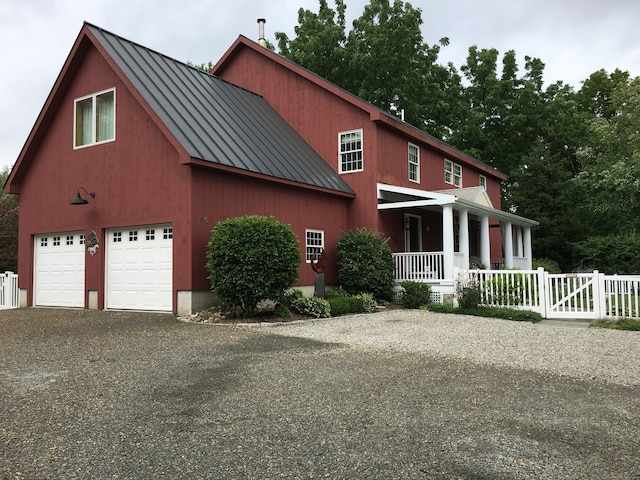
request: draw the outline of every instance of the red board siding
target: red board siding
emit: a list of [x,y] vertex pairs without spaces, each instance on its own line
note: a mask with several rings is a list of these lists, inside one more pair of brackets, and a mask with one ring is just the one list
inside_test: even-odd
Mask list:
[[237,175],[210,170],[200,167],[193,167],[193,212],[191,217],[193,228],[193,251],[191,262],[194,266],[193,283],[195,290],[206,290],[210,288],[206,270],[206,252],[211,233],[217,222],[230,218],[248,215],[258,215],[271,216],[282,222],[291,226],[300,243],[302,258],[299,285],[314,285],[314,275],[310,264],[305,263],[305,229],[323,230],[325,234],[325,247],[327,258],[327,268],[325,280],[327,284],[337,284],[336,259],[336,245],[340,236],[347,228],[348,204],[349,200],[328,194],[306,190],[301,188],[281,185]]
[[[32,299],[33,269],[33,234],[78,230],[96,230],[102,246],[94,257],[86,256],[86,290],[97,290],[99,294],[99,306],[103,307],[105,249],[103,244],[105,230],[114,227],[172,222],[174,229],[174,264],[186,263],[179,255],[188,249],[190,240],[187,220],[189,209],[189,197],[188,192],[190,169],[178,163],[178,153],[100,55],[90,48],[76,75],[76,79],[63,96],[49,128],[42,131],[42,143],[30,160],[29,171],[21,185],[20,245],[19,260],[22,272],[29,275],[21,275],[21,288],[27,288]],[[116,89],[116,141],[74,150],[73,145],[74,99],[113,87]],[[97,194],[88,205],[76,206],[70,204],[80,186]],[[190,281],[180,269],[174,269],[174,289],[190,289]]]
[[376,192],[378,148],[375,125],[371,122],[368,113],[291,71],[286,69],[255,51],[246,48],[241,49],[233,61],[228,63],[220,74],[221,78],[260,94],[307,142],[334,170],[338,173],[338,133],[363,128],[363,150],[364,172],[342,174],[342,178],[357,192],[357,197],[349,206],[349,228],[365,226],[377,229],[377,196]]

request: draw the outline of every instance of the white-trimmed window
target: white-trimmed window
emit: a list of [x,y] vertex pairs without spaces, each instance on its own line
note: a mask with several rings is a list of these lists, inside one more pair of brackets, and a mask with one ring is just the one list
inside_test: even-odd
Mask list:
[[462,187],[462,167],[449,160],[444,159],[444,178],[446,183],[454,185],[458,187]]
[[486,191],[487,185],[487,181],[486,176],[482,175],[479,175],[479,185],[483,187]]
[[115,140],[115,89],[111,89],[81,98],[75,100],[74,119],[74,148],[78,148]]
[[362,135],[362,129],[339,133],[339,173],[345,173],[363,171],[363,158]]
[[410,143],[408,145],[408,162],[409,180],[416,183],[420,183],[420,150],[418,146]]
[[318,256],[319,256],[324,248],[324,230],[316,230],[308,229],[305,231],[306,243],[306,263],[311,263],[311,260],[314,254],[316,254],[316,261]]

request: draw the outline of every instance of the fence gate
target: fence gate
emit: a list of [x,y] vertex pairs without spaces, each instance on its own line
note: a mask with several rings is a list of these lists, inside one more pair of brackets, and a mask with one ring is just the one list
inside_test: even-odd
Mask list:
[[600,274],[596,271],[592,273],[558,274],[546,274],[546,318],[597,319],[601,317],[601,309],[600,294],[603,288],[600,284]]

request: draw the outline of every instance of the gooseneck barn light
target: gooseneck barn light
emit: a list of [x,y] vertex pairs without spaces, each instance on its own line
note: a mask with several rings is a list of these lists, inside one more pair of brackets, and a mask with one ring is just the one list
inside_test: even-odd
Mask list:
[[77,194],[76,198],[71,201],[70,204],[73,205],[84,205],[89,203],[89,201],[83,198],[80,193],[80,190],[82,190],[92,198],[95,198],[95,192],[88,192],[84,187],[80,187],[77,192]]

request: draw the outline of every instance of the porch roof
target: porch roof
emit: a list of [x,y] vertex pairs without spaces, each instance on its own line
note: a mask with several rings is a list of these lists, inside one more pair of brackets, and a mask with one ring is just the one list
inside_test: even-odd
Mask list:
[[[465,209],[476,215],[487,215],[500,221],[522,226],[537,226],[539,222],[518,215],[493,208],[488,197],[479,194],[477,187],[473,187],[451,190],[429,191],[386,184],[377,183],[378,200],[383,203],[378,203],[378,210],[421,208],[448,205],[453,205],[459,209]],[[483,204],[485,199],[489,201],[489,205]]]

